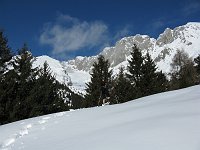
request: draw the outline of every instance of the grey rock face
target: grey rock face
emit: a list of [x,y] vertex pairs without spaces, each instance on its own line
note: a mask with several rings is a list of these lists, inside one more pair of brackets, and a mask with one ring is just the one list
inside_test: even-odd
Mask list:
[[[107,47],[98,55],[104,55],[106,59],[109,59],[111,64],[111,67],[113,67],[119,64],[127,59],[127,55],[128,57],[130,54],[130,52],[134,44],[136,44],[141,50],[145,52],[149,50],[150,51],[152,51],[154,47],[154,44],[156,40],[145,35],[135,35],[137,36],[126,37],[117,42],[116,43],[114,47]],[[81,57],[83,58],[78,57],[73,60],[68,61],[67,64],[74,65],[76,66],[76,69],[80,70],[89,71],[93,64],[97,59],[98,56],[93,56],[91,57]]]
[[160,35],[156,42],[156,44],[160,46],[161,47],[166,44],[168,44],[172,42],[173,42],[174,38],[173,34],[173,30],[172,30],[168,28],[164,31],[164,33]]
[[[195,31],[196,31],[200,32],[200,23],[188,23],[188,24],[172,29],[168,28],[161,34],[160,35],[157,40],[153,38],[151,38],[147,35],[142,35],[138,34],[134,36],[126,37],[125,37],[120,40],[116,42],[115,46],[111,47],[106,47],[100,54],[105,56],[105,58],[109,59],[111,64],[111,67],[114,67],[123,62],[126,61],[134,44],[136,44],[141,50],[144,55],[147,51],[151,54],[152,58],[158,63],[168,57],[173,57],[172,53],[178,49],[174,47],[173,42],[179,42],[177,46],[182,47],[180,48],[187,46],[185,47],[191,46],[195,43],[189,39],[192,37],[197,38],[195,37],[199,35],[194,35]],[[98,56],[93,56],[91,57],[78,57],[73,60],[68,61],[67,64],[75,66],[76,69],[80,70],[89,71],[91,68],[93,64],[97,59]]]

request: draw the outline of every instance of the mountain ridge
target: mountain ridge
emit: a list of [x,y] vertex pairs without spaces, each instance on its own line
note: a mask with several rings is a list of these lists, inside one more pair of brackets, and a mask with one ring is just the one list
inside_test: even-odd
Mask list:
[[[77,89],[80,93],[80,91],[84,93],[85,83],[89,81],[90,77],[89,73],[91,69],[93,64],[97,59],[98,55],[104,55],[106,59],[109,59],[111,65],[111,69],[113,69],[113,73],[117,74],[120,66],[125,66],[125,70],[128,64],[128,60],[130,57],[130,53],[133,45],[136,44],[141,50],[144,56],[148,50],[152,58],[156,63],[158,70],[162,70],[166,74],[170,72],[171,68],[170,64],[171,64],[173,58],[177,50],[183,50],[188,53],[189,57],[195,58],[200,52],[200,22],[188,22],[187,24],[180,26],[173,28],[175,29],[166,28],[163,33],[160,34],[157,39],[151,37],[146,35],[137,34],[133,36],[125,37],[115,43],[115,45],[111,47],[106,47],[97,55],[88,57],[78,56],[74,59],[66,61],[59,62],[61,64],[61,67],[58,67],[55,70],[51,68],[53,73],[58,74],[57,81],[67,84],[71,83],[76,86],[69,86],[73,89]],[[37,58],[41,61],[41,59],[46,59],[51,62],[50,60],[45,57],[41,58],[41,56]],[[77,79],[72,77],[75,76],[80,78],[78,82],[76,82]],[[61,71],[56,71],[60,68]],[[57,61],[56,60],[53,62],[58,63]],[[80,75],[77,76],[78,72]],[[59,64],[56,66],[60,66]]]
[[[173,42],[177,42],[177,46],[180,45],[179,50],[183,44],[181,44],[181,42],[189,46],[193,44],[189,39],[191,34],[191,36],[199,37],[198,39],[200,40],[200,23],[198,22],[190,22],[185,25],[174,28],[175,29],[166,28],[163,33],[161,33],[157,39],[151,37],[147,35],[143,35],[137,34],[134,36],[125,37],[120,40],[116,42],[115,46],[109,47],[104,48],[102,52],[100,54],[104,55],[108,60],[108,57],[111,61],[111,67],[113,67],[117,65],[126,60],[126,56],[129,56],[133,44],[135,44],[140,48],[143,53],[149,51],[152,57],[157,60],[160,55],[156,54],[157,53],[162,53],[168,46],[170,44]],[[83,57],[81,60],[80,57],[76,57],[75,59],[67,61],[67,63],[71,65],[75,65],[79,70],[83,70],[88,71],[93,63],[90,63],[95,61],[97,57],[95,56],[92,56],[88,57]],[[192,33],[191,32],[189,36],[188,34],[187,32],[189,28]],[[197,55],[197,54],[192,54],[193,57]],[[193,32],[195,30],[199,32],[197,33]],[[175,41],[177,40],[182,40],[180,41]],[[197,47],[200,49],[200,46]],[[200,52],[200,50],[199,49],[198,53]],[[184,46],[183,49],[185,49]],[[115,62],[112,61],[115,60]]]

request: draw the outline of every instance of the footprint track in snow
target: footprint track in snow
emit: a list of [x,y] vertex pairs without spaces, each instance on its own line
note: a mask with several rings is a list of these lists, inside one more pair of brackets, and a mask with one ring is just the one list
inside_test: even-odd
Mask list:
[[32,124],[27,124],[27,125],[23,127],[20,131],[11,136],[0,144],[0,149],[4,150],[8,150],[9,148],[8,147],[15,143],[16,140],[20,138],[21,138],[29,133],[29,129],[32,128]]
[[[23,124],[22,129],[21,129],[16,133],[10,136],[5,140],[1,142],[3,143],[0,143],[0,150],[8,150],[12,149],[13,144],[15,143],[17,139],[21,138],[29,134],[29,130],[34,126],[41,125],[47,123],[51,117],[49,116],[45,116],[47,117],[42,117],[40,120],[35,123],[30,123],[26,125],[25,126],[25,122],[22,122],[21,124],[22,126]],[[66,112],[59,112],[61,113],[57,113],[53,115],[53,118],[65,116],[63,115],[66,115]],[[41,129],[41,130],[45,130],[46,127],[42,126]],[[67,114],[67,116],[70,116],[70,114]],[[58,123],[58,121],[55,121],[55,123]]]

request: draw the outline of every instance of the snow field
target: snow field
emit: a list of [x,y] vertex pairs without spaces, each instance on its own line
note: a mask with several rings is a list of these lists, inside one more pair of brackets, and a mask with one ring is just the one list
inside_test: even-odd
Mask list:
[[123,104],[113,105],[108,105],[101,107],[97,107],[53,114],[24,120],[1,126],[0,127],[0,149],[5,150],[17,149],[42,150],[46,149],[51,150],[95,150],[109,150],[113,149],[118,150],[130,150],[134,149],[141,150],[200,150],[200,108],[200,85],[180,90],[162,93],[134,100]]

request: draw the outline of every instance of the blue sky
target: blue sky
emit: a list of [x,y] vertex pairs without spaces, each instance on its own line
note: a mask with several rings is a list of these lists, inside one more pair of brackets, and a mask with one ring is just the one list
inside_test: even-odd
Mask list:
[[96,55],[106,46],[113,46],[116,41],[123,37],[138,34],[147,34],[152,37],[157,38],[159,34],[163,32],[166,27],[173,28],[177,26],[186,24],[188,22],[200,22],[200,0],[121,0],[44,0],[41,1],[37,0],[0,0],[0,28],[3,29],[5,34],[9,40],[9,44],[13,51],[15,51],[22,47],[23,43],[27,43],[34,56],[44,55],[48,55],[61,60],[67,60],[79,55],[84,56]]

